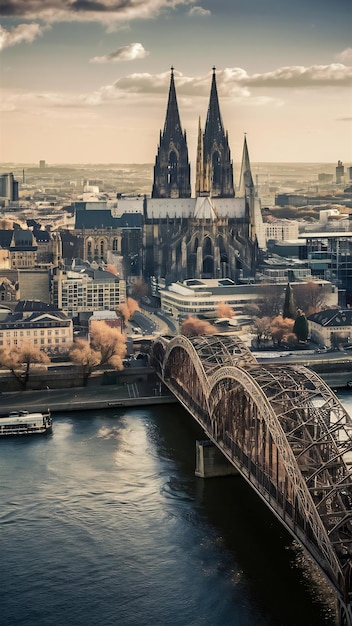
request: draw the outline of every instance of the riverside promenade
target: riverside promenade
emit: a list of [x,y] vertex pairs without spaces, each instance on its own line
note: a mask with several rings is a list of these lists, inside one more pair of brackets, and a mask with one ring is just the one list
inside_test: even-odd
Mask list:
[[14,410],[23,410],[44,412],[50,409],[52,414],[97,409],[109,409],[132,406],[140,406],[176,403],[177,401],[173,395],[158,382],[152,383],[143,381],[114,385],[89,384],[85,387],[77,387],[66,389],[50,389],[34,391],[3,392],[0,397],[0,415],[4,416]]

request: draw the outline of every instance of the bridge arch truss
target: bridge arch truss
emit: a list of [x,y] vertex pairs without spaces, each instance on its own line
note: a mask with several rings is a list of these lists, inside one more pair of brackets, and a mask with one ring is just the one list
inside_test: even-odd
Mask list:
[[153,357],[159,376],[204,429],[208,436],[239,471],[289,530],[305,548],[321,569],[334,589],[342,611],[341,624],[352,626],[352,419],[331,390],[317,374],[302,366],[260,365],[238,337],[215,335],[189,338],[179,335],[171,339],[160,337],[153,345]]

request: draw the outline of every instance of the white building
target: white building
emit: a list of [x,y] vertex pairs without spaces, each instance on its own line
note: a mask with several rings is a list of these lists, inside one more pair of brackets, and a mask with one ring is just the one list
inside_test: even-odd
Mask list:
[[277,219],[270,222],[264,223],[266,241],[270,240],[281,241],[285,241],[298,238],[299,229],[299,225],[298,221],[292,220],[281,219]]
[[341,342],[348,344],[352,342],[352,309],[345,309],[341,310],[335,309],[329,309],[310,315],[308,318],[309,329],[311,337],[314,341],[329,348],[333,347]]
[[71,317],[83,312],[93,312],[99,310],[108,310],[113,311],[126,301],[126,282],[113,274],[107,271],[99,269],[95,270],[87,269],[80,272],[59,270],[54,276],[52,282],[52,291],[53,303]]
[[61,349],[66,349],[73,343],[73,323],[64,313],[42,303],[20,301],[13,312],[9,311],[5,318],[3,315],[0,324],[0,348],[11,350],[16,347],[25,344],[29,344],[48,352],[58,351]]
[[[271,289],[274,293],[281,285],[283,297],[287,285],[287,281],[280,283],[236,284],[230,279],[192,279],[186,280],[182,283],[172,283],[167,289],[160,289],[161,309],[174,318],[178,320],[186,318],[190,315],[197,315],[211,312],[216,313],[219,304],[227,304],[237,313],[242,312],[244,306],[259,301],[270,294]],[[314,281],[319,285],[331,287],[331,292],[327,294],[329,306],[336,306],[338,294],[336,289],[327,281]]]

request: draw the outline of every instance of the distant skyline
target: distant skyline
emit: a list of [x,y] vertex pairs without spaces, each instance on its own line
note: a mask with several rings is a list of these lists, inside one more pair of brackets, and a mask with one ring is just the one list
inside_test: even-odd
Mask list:
[[65,163],[150,163],[154,161],[165,118],[171,66],[173,66],[182,128],[186,131],[191,165],[195,166],[198,117],[204,129],[210,90],[212,69],[215,65],[221,111],[234,162],[240,162],[245,132],[252,162],[352,162],[352,4],[350,0],[297,0],[293,3],[280,0],[125,0],[0,0],[1,110],[0,133],[0,162],[37,163],[42,159],[49,165]]

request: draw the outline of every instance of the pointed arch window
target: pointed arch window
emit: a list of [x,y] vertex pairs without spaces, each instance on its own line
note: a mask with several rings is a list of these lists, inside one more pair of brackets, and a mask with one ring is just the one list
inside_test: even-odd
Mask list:
[[178,168],[177,155],[175,151],[171,151],[169,155],[168,166],[168,186],[177,185],[178,179]]
[[212,242],[209,236],[204,239],[203,246],[203,257],[208,256],[212,256],[213,254],[213,249]]
[[215,186],[220,185],[221,179],[221,156],[219,152],[215,151],[212,156],[212,182],[213,186]]

